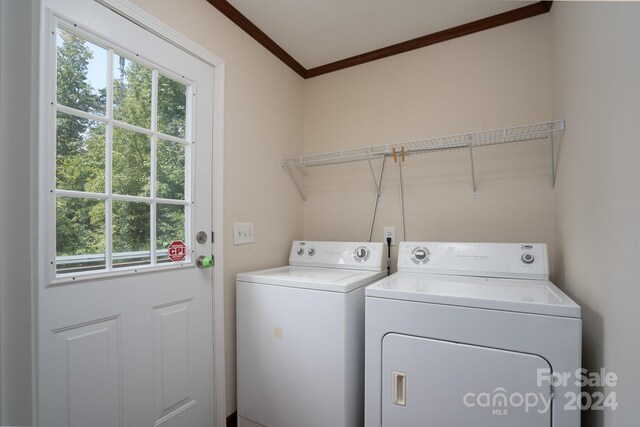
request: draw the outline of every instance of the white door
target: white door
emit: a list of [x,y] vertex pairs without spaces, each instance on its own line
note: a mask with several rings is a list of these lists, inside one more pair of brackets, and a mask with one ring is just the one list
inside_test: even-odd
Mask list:
[[[211,256],[212,204],[213,68],[92,0],[48,0],[44,1],[46,90],[42,166],[43,179],[41,216],[43,255],[38,300],[38,349],[39,425],[88,427],[141,426],[213,426],[212,269],[195,267],[198,256]],[[202,230],[207,242],[198,243],[195,235]],[[171,242],[184,242],[184,254],[179,243],[170,247]]]
[[551,390],[548,382],[538,384],[538,370],[551,371],[548,362],[539,356],[496,349],[397,334],[388,334],[383,338],[382,383],[382,426],[393,427],[460,427],[467,426],[490,427],[547,427],[551,425]]

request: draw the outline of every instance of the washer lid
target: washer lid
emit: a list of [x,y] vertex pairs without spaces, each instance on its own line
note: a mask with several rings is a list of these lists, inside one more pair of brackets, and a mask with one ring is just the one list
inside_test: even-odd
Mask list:
[[427,274],[399,272],[394,274],[367,287],[366,292],[367,297],[373,297],[429,303],[478,308],[577,318],[581,317],[581,308],[552,283],[548,281],[493,278]]
[[252,272],[237,274],[238,281],[317,290],[337,292],[349,292],[377,280],[382,278],[386,275],[386,271],[368,271],[312,267],[290,266],[280,267]]

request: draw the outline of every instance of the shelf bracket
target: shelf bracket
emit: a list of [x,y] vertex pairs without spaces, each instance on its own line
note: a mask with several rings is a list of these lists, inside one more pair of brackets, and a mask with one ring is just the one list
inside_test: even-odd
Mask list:
[[548,125],[549,131],[547,134],[548,139],[550,148],[551,168],[551,187],[553,188],[555,187],[556,177],[555,156],[555,152],[553,136],[553,123]]
[[368,241],[371,243],[374,224],[377,211],[377,207],[380,199],[380,191],[383,173],[386,160],[386,155],[383,155],[380,168],[380,170],[376,183],[376,179],[370,159],[368,160],[371,172],[373,176],[374,180],[374,184],[376,191],[374,199],[374,203],[372,215]]
[[472,185],[472,198],[476,199],[477,197],[477,191],[475,174],[475,170],[473,154],[472,138],[472,134],[467,136],[468,141],[468,145],[470,162],[471,175]]
[[[375,173],[373,169],[373,166],[371,162],[371,159],[367,159],[367,160],[372,177],[373,181],[374,188],[377,196],[378,195],[380,194],[380,183],[376,177]],[[381,170],[380,175],[383,174]],[[384,163],[384,157],[383,159],[383,165]]]
[[307,198],[301,184],[296,176],[296,173],[291,169],[291,165],[283,165],[283,167],[287,172],[293,181],[296,187],[304,202],[306,202]]

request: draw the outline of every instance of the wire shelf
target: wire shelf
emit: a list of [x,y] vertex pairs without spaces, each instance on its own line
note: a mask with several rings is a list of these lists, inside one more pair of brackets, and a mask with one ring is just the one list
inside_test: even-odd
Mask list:
[[293,166],[304,167],[310,167],[355,162],[379,159],[385,156],[393,156],[394,150],[398,155],[404,149],[405,156],[440,151],[481,147],[487,146],[545,139],[555,132],[564,131],[564,120],[552,121],[499,129],[417,140],[324,153],[284,159],[281,163],[283,167]]

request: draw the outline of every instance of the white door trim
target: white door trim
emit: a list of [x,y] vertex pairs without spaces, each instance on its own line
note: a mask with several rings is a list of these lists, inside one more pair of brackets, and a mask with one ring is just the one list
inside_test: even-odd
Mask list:
[[[214,421],[216,426],[226,426],[226,394],[224,316],[223,233],[223,175],[224,75],[225,65],[222,59],[133,4],[126,0],[94,0],[213,67],[214,71],[213,130],[213,161],[212,230],[216,233],[213,248],[216,264],[214,271],[213,296],[212,307],[213,311],[214,397]],[[45,18],[40,15],[40,51],[39,55],[40,91],[38,107],[39,111],[39,151],[43,150],[46,144],[44,132],[44,114],[41,108],[44,104],[44,89],[45,63],[42,56],[45,50],[42,42],[45,32]],[[37,390],[37,355],[33,354],[34,390]],[[43,192],[45,188],[41,175],[39,181],[39,201],[44,200]],[[43,230],[42,209],[39,209],[38,229]],[[37,275],[41,286],[46,277],[40,268]],[[36,400],[34,398],[35,423],[38,419]],[[42,170],[42,157],[39,161],[39,170]],[[42,2],[40,1],[39,8],[42,12]],[[38,252],[41,256],[43,247]]]

